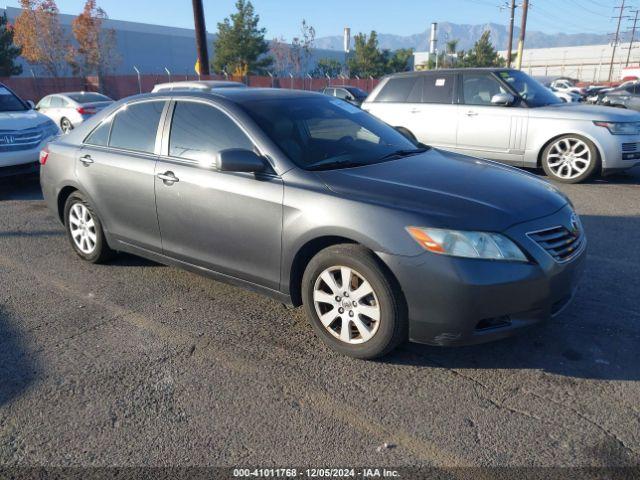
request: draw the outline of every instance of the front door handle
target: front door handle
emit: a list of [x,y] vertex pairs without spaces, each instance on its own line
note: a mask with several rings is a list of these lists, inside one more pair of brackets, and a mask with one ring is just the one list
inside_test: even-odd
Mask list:
[[179,178],[176,177],[173,172],[169,171],[166,171],[168,172],[158,174],[157,177],[162,180],[165,184],[170,185],[174,183],[179,182]]
[[81,157],[79,159],[85,166],[89,166],[89,165],[94,163],[94,161],[90,155],[85,155]]
[[478,113],[474,111],[467,111],[466,114],[466,116],[470,117],[474,117],[478,115]]

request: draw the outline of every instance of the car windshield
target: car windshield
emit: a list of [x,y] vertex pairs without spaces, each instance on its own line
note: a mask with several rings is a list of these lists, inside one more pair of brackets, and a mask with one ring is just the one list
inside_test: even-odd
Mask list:
[[10,90],[3,86],[0,86],[0,112],[9,112],[24,111],[28,110],[27,106],[14,94]]
[[498,74],[502,80],[509,84],[514,91],[531,107],[540,107],[563,102],[543,85],[526,74],[519,71],[500,71]]
[[341,100],[318,95],[317,97],[303,97],[280,99],[262,99],[245,101],[241,105],[246,112],[284,153],[297,165],[302,168],[312,170],[352,167],[377,163],[424,151],[397,131],[371,115],[352,105]]
[[97,93],[87,92],[89,93],[77,93],[67,94],[66,96],[72,100],[80,104],[98,102],[108,101],[112,101],[112,99],[104,95]]

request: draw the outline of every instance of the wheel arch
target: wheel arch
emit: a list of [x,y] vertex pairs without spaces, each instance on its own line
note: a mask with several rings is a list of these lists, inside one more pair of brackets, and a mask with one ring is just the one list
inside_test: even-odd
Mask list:
[[397,287],[397,291],[401,293],[402,297],[402,301],[406,303],[402,289],[398,280],[392,271],[381,258],[377,255],[375,251],[366,245],[352,238],[339,235],[323,235],[309,240],[299,248],[294,257],[289,270],[289,282],[288,289],[292,304],[297,307],[302,305],[302,280],[305,269],[311,259],[322,250],[334,245],[347,244],[358,245],[370,250],[376,258],[380,266],[389,280]]
[[66,202],[70,195],[79,190],[77,187],[68,185],[63,187],[58,194],[57,199],[57,211],[59,220],[64,224],[64,209]]
[[560,138],[569,135],[574,135],[588,140],[595,146],[596,150],[597,159],[599,162],[599,166],[597,172],[599,174],[603,167],[603,161],[602,154],[603,148],[597,140],[592,136],[583,132],[566,132],[554,136],[546,141],[542,145],[538,150],[537,159],[537,168],[542,168],[542,157],[545,150],[551,143]]

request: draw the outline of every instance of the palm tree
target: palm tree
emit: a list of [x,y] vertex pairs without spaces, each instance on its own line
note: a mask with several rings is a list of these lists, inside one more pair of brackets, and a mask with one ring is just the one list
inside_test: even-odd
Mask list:
[[454,39],[447,42],[446,43],[446,52],[449,54],[455,54],[456,52],[459,41],[458,39]]

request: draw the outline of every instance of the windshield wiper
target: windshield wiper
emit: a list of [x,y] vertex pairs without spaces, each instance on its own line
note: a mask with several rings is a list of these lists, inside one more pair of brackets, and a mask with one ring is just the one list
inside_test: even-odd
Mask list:
[[418,154],[426,152],[430,148],[426,147],[419,147],[421,148],[409,149],[404,149],[396,150],[379,158],[378,161],[382,161],[391,159],[396,158],[400,158]]
[[320,170],[338,168],[345,168],[361,166],[369,164],[366,162],[360,162],[352,160],[347,159],[337,160],[326,159],[311,164],[306,167],[307,170]]

